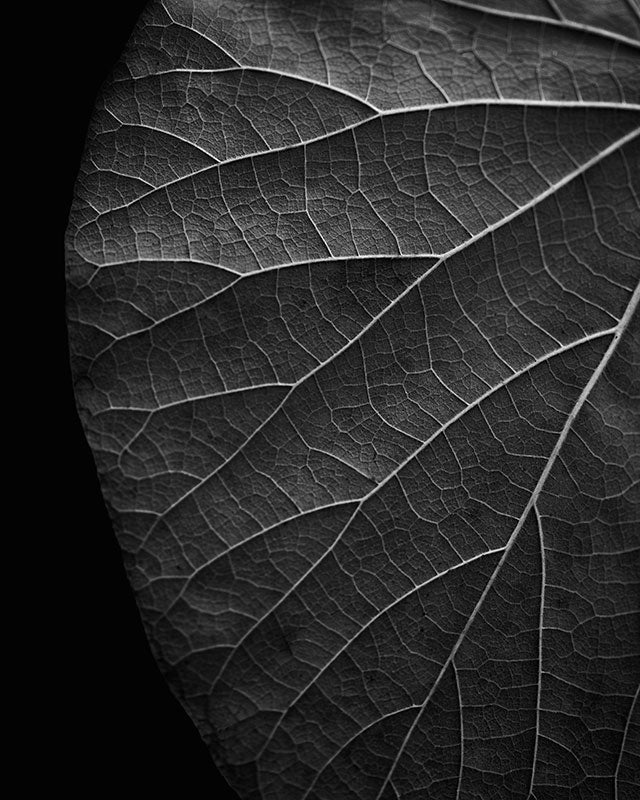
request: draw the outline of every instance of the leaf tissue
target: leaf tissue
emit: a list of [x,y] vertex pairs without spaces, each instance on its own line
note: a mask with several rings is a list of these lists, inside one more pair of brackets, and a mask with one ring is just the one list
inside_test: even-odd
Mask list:
[[189,0],[150,1],[96,105],[66,238],[69,322],[77,402],[151,646],[168,683],[194,721],[228,781],[243,800],[632,800],[640,783],[640,567],[640,440],[640,12],[636,0]]

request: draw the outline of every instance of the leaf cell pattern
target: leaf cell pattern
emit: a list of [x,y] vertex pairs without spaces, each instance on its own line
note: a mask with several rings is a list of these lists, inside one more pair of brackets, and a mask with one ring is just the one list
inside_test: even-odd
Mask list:
[[630,800],[640,783],[639,463],[640,439],[640,13],[634,0],[485,0],[324,0],[156,0],[150,3],[99,100],[89,134],[68,230],[69,325],[78,404],[150,641],[159,664],[239,797],[255,800],[451,800],[592,798]]

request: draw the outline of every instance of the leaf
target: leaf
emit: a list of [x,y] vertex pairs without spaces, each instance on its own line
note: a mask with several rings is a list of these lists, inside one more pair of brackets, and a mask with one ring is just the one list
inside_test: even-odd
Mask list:
[[639,772],[638,462],[640,195],[640,19],[633,1],[486,2],[241,0],[157,0],[149,5],[95,110],[68,231],[69,313],[77,400],[150,641],[164,673],[240,797],[280,800],[408,800],[418,798],[632,798]]

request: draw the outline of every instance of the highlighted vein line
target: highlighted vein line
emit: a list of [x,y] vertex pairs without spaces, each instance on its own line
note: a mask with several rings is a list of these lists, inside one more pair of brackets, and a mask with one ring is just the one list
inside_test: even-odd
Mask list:
[[167,409],[191,403],[196,403],[200,401],[214,399],[220,397],[226,397],[236,394],[247,393],[264,389],[280,388],[285,389],[290,389],[291,383],[267,382],[268,383],[250,385],[245,387],[243,386],[218,392],[210,392],[199,395],[194,395],[164,404],[154,408],[135,406],[110,406],[103,410],[96,412],[95,417],[112,412],[134,412],[150,414],[155,414],[163,411]]
[[543,522],[535,501],[532,507],[535,516],[538,531],[541,563],[541,597],[538,628],[538,663],[536,713],[535,739],[532,757],[531,772],[528,796],[533,794],[537,757],[540,735],[540,719],[543,667],[543,639],[546,586],[546,561]]
[[[538,100],[520,100],[516,98],[507,100],[493,99],[467,100],[410,107],[381,110],[357,122],[303,141],[270,149],[251,152],[211,164],[186,175],[174,179],[154,188],[131,201],[99,213],[92,219],[84,223],[78,228],[76,235],[86,227],[107,215],[134,206],[146,198],[173,185],[188,181],[201,174],[222,168],[227,165],[245,160],[274,154],[307,146],[356,129],[374,120],[389,116],[454,109],[462,107],[489,106],[508,106],[564,108],[608,108],[631,112],[640,110],[640,104],[617,102],[554,101]],[[159,133],[168,133],[161,129]]]
[[147,75],[128,77],[121,79],[122,82],[141,81],[159,76],[179,73],[192,74],[210,74],[214,75],[235,72],[253,72],[265,75],[274,75],[280,78],[288,78],[301,83],[310,85],[322,90],[342,95],[368,110],[374,112],[379,112],[378,108],[359,96],[343,88],[311,78],[307,76],[282,70],[275,70],[270,68],[247,64],[248,65],[238,65],[220,68],[172,68],[156,71]]
[[510,20],[516,19],[525,22],[530,22],[574,31],[578,33],[586,33],[625,44],[636,48],[640,47],[640,41],[613,31],[582,23],[572,21],[563,17],[557,20],[549,17],[503,10],[462,0],[441,0],[448,5],[471,10],[475,12],[506,18]]
[[448,669],[493,585],[517,538],[529,514],[533,509],[572,427],[575,420],[604,371],[632,317],[640,301],[640,283],[636,288],[608,348],[590,379],[585,386],[567,419],[549,459],[515,528],[508,541],[503,554],[457,641],[428,694],[422,706],[404,739],[382,785],[374,800],[379,800],[392,777],[404,751],[423,714],[447,669]]
[[321,369],[333,361],[360,339],[406,296],[418,286],[435,270],[448,259],[465,249],[537,205],[609,155],[635,138],[640,134],[640,129],[636,129],[614,143],[523,206],[451,250],[437,261],[421,276],[412,283],[371,320],[356,336],[331,356],[293,384],[280,403],[233,455],[221,464],[211,473],[196,484],[158,516],[141,543],[140,549],[145,545],[158,523],[162,519],[173,509],[213,477],[244,449],[269,423],[273,419],[296,389]]
[[640,694],[640,685],[636,690],[635,696],[632,700],[622,736],[619,755],[614,774],[614,800],[618,800],[618,775],[623,758],[632,717]]

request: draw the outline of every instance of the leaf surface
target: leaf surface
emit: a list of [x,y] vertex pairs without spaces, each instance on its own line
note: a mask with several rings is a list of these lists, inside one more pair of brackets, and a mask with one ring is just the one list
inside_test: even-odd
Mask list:
[[346,800],[631,798],[639,781],[639,500],[640,16],[633,0],[496,2],[240,0],[151,1],[97,104],[68,229],[69,325],[78,404],[150,641],[162,670],[240,797],[255,800]]

